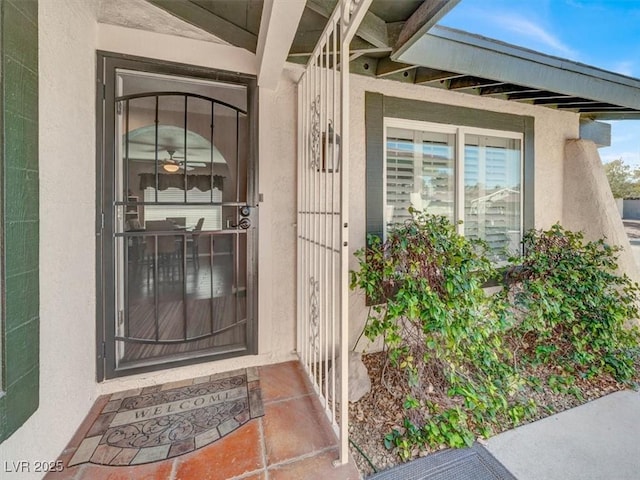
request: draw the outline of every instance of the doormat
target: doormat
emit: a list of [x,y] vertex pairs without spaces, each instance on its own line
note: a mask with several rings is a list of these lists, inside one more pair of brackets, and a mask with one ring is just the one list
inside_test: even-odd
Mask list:
[[476,442],[471,448],[444,450],[390,469],[367,477],[367,480],[495,480],[517,480],[514,476],[483,447]]
[[264,415],[257,368],[249,368],[200,378],[113,394],[92,425],[67,466],[89,462],[102,465],[119,466],[135,465],[156,462],[188,453],[208,445],[232,432],[250,420]]

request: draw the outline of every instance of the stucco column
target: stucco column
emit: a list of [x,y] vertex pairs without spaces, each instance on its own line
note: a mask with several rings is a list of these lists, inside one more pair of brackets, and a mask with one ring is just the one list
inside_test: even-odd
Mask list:
[[574,139],[566,141],[565,152],[563,207],[563,226],[568,229],[576,231],[583,231],[587,240],[595,240],[606,237],[608,243],[622,246],[624,250],[619,253],[618,263],[620,272],[625,273],[635,281],[640,281],[640,276],[622,220],[609,186],[607,178],[595,143],[589,140]]

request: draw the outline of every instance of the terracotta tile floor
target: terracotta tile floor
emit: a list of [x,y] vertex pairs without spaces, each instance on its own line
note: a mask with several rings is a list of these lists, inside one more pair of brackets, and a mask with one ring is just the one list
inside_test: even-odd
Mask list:
[[150,464],[124,467],[95,465],[87,463],[71,467],[66,466],[95,419],[105,405],[106,397],[99,398],[59,459],[65,462],[64,472],[47,474],[45,480],[262,480],[356,480],[361,478],[353,462],[336,468],[332,462],[338,457],[337,440],[298,361],[260,367],[259,372],[265,413],[264,417],[253,419],[227,436],[203,448],[181,456]]

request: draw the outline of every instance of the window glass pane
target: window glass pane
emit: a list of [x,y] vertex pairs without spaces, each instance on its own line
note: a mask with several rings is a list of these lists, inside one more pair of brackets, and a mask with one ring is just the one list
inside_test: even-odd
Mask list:
[[455,216],[454,202],[455,196],[455,172],[454,168],[455,162],[455,135],[449,134],[426,132],[422,132],[422,171],[421,188],[418,209],[436,215],[446,216],[453,223]]
[[466,237],[483,239],[488,243],[494,260],[499,261],[506,260],[508,256],[516,254],[520,251],[521,230],[521,140],[488,136],[466,134],[465,139],[464,162],[464,232]]
[[[179,226],[191,228],[195,226],[200,218],[205,218],[201,230],[222,230],[221,212],[223,208],[219,205],[192,205],[186,204],[178,205],[176,204],[184,200],[184,189],[168,188],[164,190],[157,190],[158,203],[173,203],[177,205],[146,205],[138,208],[144,212],[144,222],[170,219]],[[222,201],[222,192],[216,188],[204,192],[194,187],[188,191],[190,201],[204,203]],[[156,191],[152,186],[144,189],[144,202],[154,202],[156,197]]]
[[410,217],[408,207],[413,207],[417,210],[448,217],[453,222],[455,215],[454,203],[455,195],[455,135],[444,133],[389,127],[387,131],[386,145],[385,196],[385,225],[389,226],[401,224]]

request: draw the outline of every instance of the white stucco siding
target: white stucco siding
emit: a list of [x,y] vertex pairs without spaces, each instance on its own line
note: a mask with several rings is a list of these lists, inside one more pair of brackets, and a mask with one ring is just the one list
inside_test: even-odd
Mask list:
[[[40,270],[40,385],[39,408],[25,424],[0,446],[0,459],[11,461],[39,461],[56,459],[90,408],[96,396],[95,376],[95,225],[95,45],[97,28],[95,3],[78,0],[39,0],[39,92]],[[21,478],[41,478],[41,473],[32,472],[17,475]]]
[[[350,254],[365,246],[366,234],[365,212],[366,208],[366,180],[365,92],[375,92],[389,96],[505,113],[534,117],[535,137],[534,141],[535,155],[535,228],[545,228],[563,220],[563,182],[564,148],[566,140],[579,137],[579,118],[577,114],[557,111],[547,108],[439,89],[387,80],[375,79],[358,75],[351,75],[350,110],[351,114],[350,133]],[[368,311],[362,293],[350,292],[350,340],[353,345],[361,331]],[[350,268],[357,269],[357,260],[351,255]],[[361,340],[358,349],[366,348],[367,341]]]
[[296,152],[297,136],[297,95],[296,80],[298,75],[292,71],[285,71],[275,91],[260,90],[260,163],[259,168],[260,192],[264,194],[264,202],[259,205],[261,239],[260,252],[259,277],[261,305],[266,315],[261,315],[260,351],[272,350],[293,354],[295,347],[296,302],[297,186]]
[[618,255],[618,272],[627,275],[635,281],[640,280],[637,264],[622,222],[622,219],[610,189],[604,168],[601,161],[596,145],[591,141],[585,140],[571,140],[566,143],[565,152],[567,173],[564,179],[565,205],[564,216],[564,225],[567,229],[584,231],[585,240],[594,241],[605,237],[609,243],[623,247],[622,251]]
[[[35,414],[16,432],[0,445],[0,459],[19,461],[54,460],[62,452],[99,394],[199,376],[247,366],[260,365],[292,359],[295,345],[295,198],[296,98],[294,72],[285,72],[276,90],[259,92],[259,190],[265,196],[259,207],[260,230],[258,260],[259,284],[259,355],[219,361],[96,383],[96,239],[95,235],[96,167],[96,49],[248,74],[255,74],[255,54],[233,47],[97,23],[97,0],[39,0],[40,219],[40,405]],[[41,478],[41,474],[33,472],[20,478]]]

